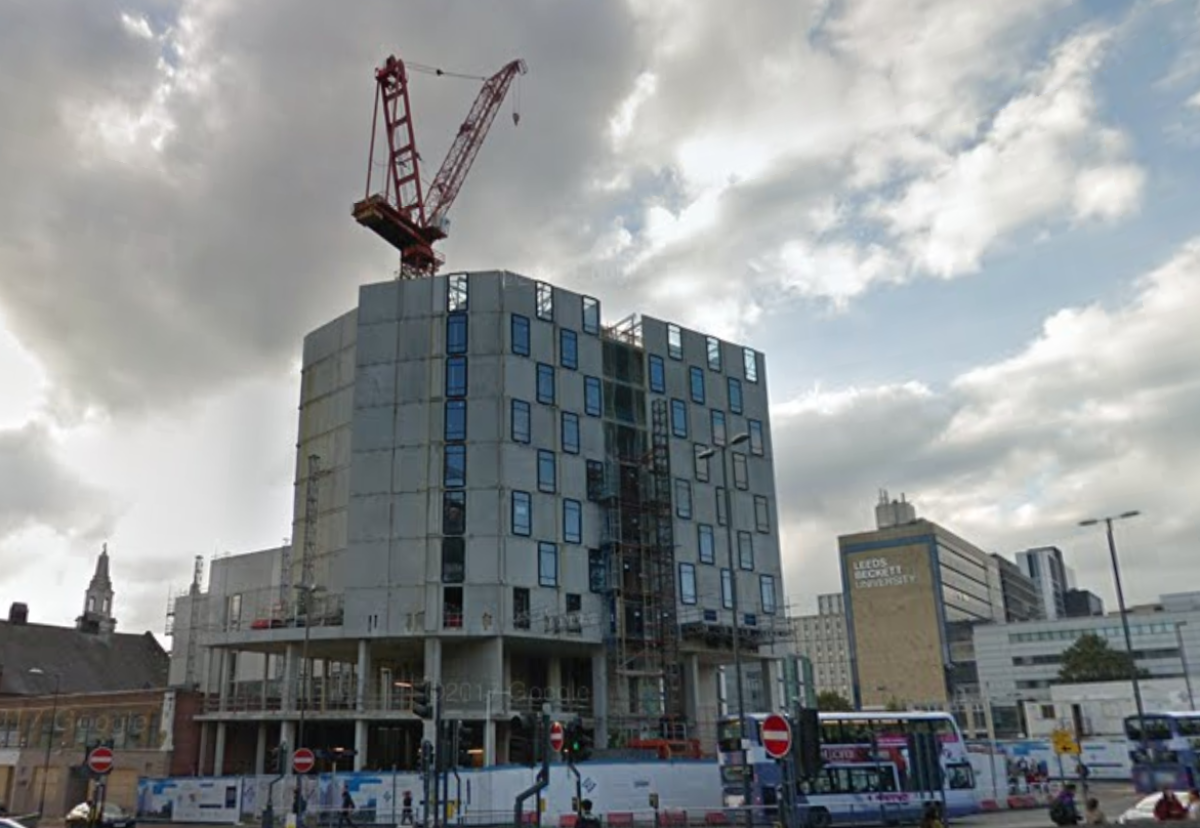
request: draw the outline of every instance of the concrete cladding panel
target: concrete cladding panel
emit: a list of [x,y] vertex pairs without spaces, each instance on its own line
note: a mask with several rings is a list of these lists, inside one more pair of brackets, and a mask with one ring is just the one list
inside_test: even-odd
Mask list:
[[366,324],[361,319],[356,346],[356,365],[363,366],[395,362],[397,355],[399,328],[399,323],[394,321]]
[[922,704],[945,702],[946,692],[941,627],[937,607],[938,602],[930,545],[926,539],[897,539],[895,546],[842,553],[843,577],[847,595],[847,614],[851,624],[861,700],[864,705],[883,705],[894,699],[904,703]]

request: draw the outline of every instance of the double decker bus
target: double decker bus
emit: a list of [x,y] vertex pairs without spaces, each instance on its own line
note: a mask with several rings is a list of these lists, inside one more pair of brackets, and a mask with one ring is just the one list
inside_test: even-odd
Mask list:
[[[937,802],[948,817],[976,813],[975,781],[965,743],[953,716],[941,712],[879,713],[820,713],[822,766],[815,778],[799,782],[797,802],[809,828],[824,828],[835,823],[890,824],[918,820],[927,802]],[[736,716],[723,719],[718,726],[718,755],[725,808],[753,807],[756,821],[773,819],[780,800],[781,765],[767,755],[761,741],[761,725],[767,714],[750,714],[743,723]],[[934,736],[939,749],[936,787],[931,790],[914,768],[913,739],[919,732]],[[745,802],[744,777],[750,777],[750,803]]]
[[[1130,754],[1133,780],[1138,792],[1153,793],[1168,787],[1174,790],[1187,790],[1200,784],[1200,712],[1164,712],[1130,716],[1125,719],[1125,733],[1130,743]],[[1144,718],[1144,734],[1141,723]]]

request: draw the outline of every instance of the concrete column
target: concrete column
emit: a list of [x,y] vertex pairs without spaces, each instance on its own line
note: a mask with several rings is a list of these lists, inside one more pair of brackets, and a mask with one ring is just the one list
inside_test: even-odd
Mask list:
[[284,710],[293,711],[297,709],[297,684],[299,668],[300,647],[295,644],[288,644],[285,649],[283,686],[282,691],[282,705]]
[[228,649],[222,649],[219,654],[218,661],[218,688],[219,710],[223,711],[227,709],[229,691],[231,684],[231,676],[229,675],[231,662],[231,655]]
[[370,704],[370,692],[372,671],[369,641],[362,638],[358,643],[358,654],[357,677],[356,710],[361,713],[366,710]]
[[[442,643],[440,639],[430,636],[425,639],[424,646],[424,677],[432,682],[435,687],[441,683],[442,677]],[[435,726],[434,721],[424,721],[423,726],[423,738],[432,742],[436,739]]]
[[505,679],[507,671],[507,665],[504,656],[503,639],[498,636],[486,643],[487,679],[482,685],[484,694],[484,719],[483,730],[484,752],[484,767],[490,767],[496,763],[497,719],[502,718],[501,713],[508,709],[509,686]]
[[353,758],[353,768],[355,772],[359,772],[364,769],[367,756],[368,746],[368,720],[361,718],[355,721],[355,754]]
[[214,759],[213,776],[224,776],[224,757],[226,745],[226,723],[219,721],[216,725],[216,738]]
[[266,772],[267,736],[268,731],[266,722],[259,722],[257,730],[257,735],[255,757],[255,774],[262,777]]
[[608,748],[608,728],[608,678],[607,669],[608,663],[606,654],[602,648],[592,655],[592,686],[594,693],[592,701],[592,713],[594,721],[594,745],[598,748]]
[[684,675],[684,706],[685,716],[690,726],[689,730],[694,731],[697,727],[700,717],[700,681],[699,658],[697,654],[689,654],[684,657],[683,669]]
[[549,657],[548,662],[546,687],[544,688],[543,699],[551,703],[551,709],[555,711],[564,711],[562,700],[562,666],[560,657]]
[[263,653],[263,667],[261,679],[261,709],[266,710],[268,702],[268,692],[270,677],[270,671],[271,661],[273,656],[269,653]]
[[290,753],[296,749],[295,738],[295,734],[296,724],[291,721],[283,721],[281,724],[281,734],[280,739],[281,743],[287,743],[286,756],[280,757],[285,770],[290,768]]
[[207,776],[207,753],[209,733],[211,726],[211,722],[200,722],[200,728],[198,752],[196,767],[196,772],[198,776]]

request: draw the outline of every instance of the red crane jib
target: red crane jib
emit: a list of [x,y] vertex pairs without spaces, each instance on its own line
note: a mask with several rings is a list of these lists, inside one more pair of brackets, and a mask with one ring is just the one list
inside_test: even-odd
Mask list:
[[[376,72],[377,90],[365,198],[354,205],[352,214],[359,223],[377,233],[401,252],[402,268],[409,275],[433,275],[441,264],[441,258],[433,249],[433,244],[446,236],[446,215],[453,204],[515,77],[526,72],[526,64],[520,60],[512,61],[486,80],[426,195],[422,190],[419,155],[416,147],[408,89],[408,76],[404,62],[392,55]],[[372,182],[376,140],[380,130],[379,117],[383,113],[382,129],[387,145],[386,175],[381,188],[373,191]]]

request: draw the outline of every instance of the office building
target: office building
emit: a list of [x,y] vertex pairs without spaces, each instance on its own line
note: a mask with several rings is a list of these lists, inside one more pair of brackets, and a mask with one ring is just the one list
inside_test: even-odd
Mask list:
[[[719,707],[717,669],[730,663],[734,628],[747,664],[758,664],[762,697],[773,706],[779,664],[766,655],[769,644],[786,635],[765,366],[762,354],[655,319],[635,316],[606,327],[598,300],[506,272],[484,272],[395,281],[361,287],[358,307],[309,334],[304,347],[293,532],[277,583],[237,592],[235,625],[232,594],[205,600],[224,609],[204,638],[215,654],[202,682],[216,689],[216,707],[200,717],[216,746],[212,773],[224,772],[226,757],[248,749],[260,758],[276,742],[355,746],[354,768],[415,767],[420,739],[432,737],[432,726],[411,714],[411,687],[426,677],[443,686],[445,716],[475,723],[477,755],[500,762],[527,759],[531,736],[520,716],[549,702],[560,715],[579,714],[601,747],[664,734],[697,738],[712,746]],[[253,681],[237,665],[251,653],[267,655]]]
[[1036,584],[1041,598],[1044,618],[1052,620],[1062,617],[1065,613],[1064,595],[1069,586],[1069,577],[1060,548],[1049,546],[1029,549],[1016,554],[1016,562],[1022,572]]
[[997,554],[993,554],[1000,578],[1005,613],[1004,620],[1010,622],[1019,622],[1039,619],[1045,617],[1042,597],[1037,584],[1024,574],[1019,566]]
[[792,619],[796,652],[807,658],[811,665],[816,692],[830,691],[835,692],[847,699],[853,699],[853,682],[843,597],[841,593],[818,595],[818,612],[814,615],[799,616]]
[[1069,618],[1095,616],[1104,615],[1103,601],[1096,595],[1090,591],[1078,589],[1069,589],[1064,592],[1064,615]]

